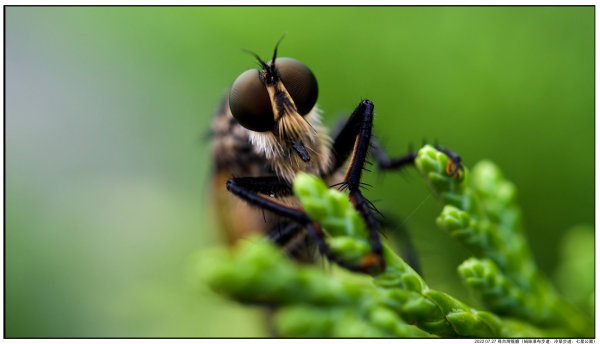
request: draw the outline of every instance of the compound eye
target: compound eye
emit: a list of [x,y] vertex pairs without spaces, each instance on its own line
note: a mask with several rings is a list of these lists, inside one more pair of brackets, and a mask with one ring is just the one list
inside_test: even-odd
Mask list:
[[270,99],[268,93],[259,76],[259,71],[255,69],[251,69],[244,72],[235,80],[229,94],[229,101],[230,109],[234,117],[241,125],[250,130],[259,132],[263,132],[272,130],[274,126],[274,117]]
[[278,58],[275,62],[276,68],[282,81],[297,107],[298,112],[303,116],[309,113],[316,103],[318,92],[317,80],[311,70],[304,64],[292,58]]

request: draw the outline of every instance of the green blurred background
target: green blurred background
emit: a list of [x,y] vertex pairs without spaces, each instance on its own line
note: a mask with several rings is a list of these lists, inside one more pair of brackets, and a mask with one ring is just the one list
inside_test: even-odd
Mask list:
[[[375,131],[392,155],[406,152],[409,142],[419,146],[423,138],[436,140],[460,153],[468,166],[486,157],[496,162],[517,185],[528,236],[541,269],[552,277],[560,261],[560,241],[569,226],[594,223],[594,7],[116,7],[8,7],[5,14],[6,94],[6,121],[5,334],[10,337],[89,336],[265,336],[260,313],[221,299],[188,274],[190,256],[220,242],[207,207],[211,165],[209,144],[203,139],[219,101],[237,75],[256,64],[242,47],[270,58],[276,40],[286,32],[279,54],[297,58],[311,67],[319,82],[319,103],[329,124],[352,111],[361,98],[373,99],[377,109]],[[478,305],[458,279],[455,268],[469,254],[433,224],[440,207],[414,170],[404,174],[368,174],[365,181],[376,186],[367,194],[381,210],[393,213],[406,225],[419,252],[425,278],[431,286]],[[593,276],[593,263],[582,270]]]

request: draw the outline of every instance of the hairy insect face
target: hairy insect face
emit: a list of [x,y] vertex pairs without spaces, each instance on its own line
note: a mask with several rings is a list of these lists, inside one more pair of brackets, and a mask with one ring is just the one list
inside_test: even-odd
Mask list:
[[239,124],[249,130],[251,143],[273,163],[275,171],[290,182],[298,169],[320,175],[329,165],[329,140],[320,124],[320,116],[316,104],[318,93],[318,84],[312,71],[304,64],[292,58],[274,58],[268,64],[260,60],[262,70],[251,69],[244,72],[235,80],[229,94],[229,105],[232,114]]
[[290,116],[297,114],[301,116],[307,115],[315,106],[318,94],[318,85],[314,75],[307,66],[296,60],[289,58],[278,58],[262,70],[250,69],[241,74],[234,82],[230,92],[230,104],[232,113],[239,123],[248,129],[256,132],[277,131],[277,123],[286,113]]

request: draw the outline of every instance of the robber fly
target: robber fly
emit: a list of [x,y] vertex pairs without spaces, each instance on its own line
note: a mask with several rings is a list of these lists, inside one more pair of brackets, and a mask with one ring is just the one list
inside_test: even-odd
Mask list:
[[[213,122],[214,197],[217,214],[229,243],[256,232],[265,233],[273,241],[291,252],[308,240],[316,245],[320,252],[330,260],[348,269],[365,272],[383,269],[382,246],[378,232],[380,225],[371,203],[366,199],[361,190],[361,177],[368,154],[374,159],[381,170],[393,170],[414,164],[416,151],[391,160],[372,137],[374,105],[370,100],[362,100],[338,131],[334,138],[330,138],[321,122],[320,110],[316,105],[318,90],[317,78],[306,65],[292,58],[277,58],[279,41],[275,47],[271,60],[267,62],[252,52],[261,68],[244,71],[233,83],[228,95],[224,98]],[[356,264],[350,264],[337,258],[328,247],[322,230],[303,210],[293,195],[291,186],[295,176],[300,171],[318,175],[329,183],[348,190],[349,199],[364,220],[370,232],[371,253]],[[458,155],[445,150],[453,166],[448,169],[453,175],[462,169]]]

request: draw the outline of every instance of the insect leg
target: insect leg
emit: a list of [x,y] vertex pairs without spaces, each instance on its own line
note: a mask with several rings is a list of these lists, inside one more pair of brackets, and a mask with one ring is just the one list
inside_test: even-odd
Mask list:
[[382,254],[383,248],[379,236],[378,229],[381,227],[373,212],[374,208],[371,202],[367,200],[360,190],[360,182],[370,144],[372,131],[374,110],[374,104],[368,100],[363,100],[357,107],[336,137],[333,144],[334,170],[338,169],[349,157],[351,160],[346,172],[343,184],[342,186],[349,190],[349,196],[355,208],[364,220],[369,230],[371,247],[374,254],[373,258],[382,268],[384,265]]
[[371,143],[371,155],[377,163],[378,167],[382,170],[399,170],[405,167],[409,166],[413,166],[417,155],[417,151],[412,151],[402,156],[396,158],[390,159],[386,152],[374,137]]
[[[372,136],[374,104],[368,100],[363,100],[357,107],[335,137],[332,148],[333,156],[332,173],[341,167],[347,159],[351,159],[341,187],[349,189],[349,196],[355,207],[365,221],[370,232],[372,251],[381,257],[382,247],[378,234],[378,230],[381,226],[375,217],[373,205],[364,196],[360,190],[360,181],[367,155],[371,150],[371,155],[375,158],[379,167],[385,170],[392,170],[413,165],[417,156],[415,151],[391,160]],[[458,154],[446,149],[438,149],[447,155],[452,162],[446,170],[451,175],[459,175],[462,168]]]
[[[366,272],[372,265],[364,265],[354,266],[337,258],[330,249],[325,240],[325,235],[318,224],[311,220],[303,210],[291,207],[280,202],[274,198],[263,194],[265,191],[270,193],[279,195],[292,193],[290,185],[281,180],[275,181],[276,177],[247,177],[243,178],[233,178],[227,181],[226,186],[228,190],[245,201],[260,208],[273,212],[275,214],[296,222],[306,229],[309,236],[317,245],[320,252],[331,261],[341,266],[350,270]],[[269,181],[275,182],[269,185]]]
[[[376,160],[378,167],[382,170],[400,170],[408,166],[414,166],[415,160],[417,156],[417,151],[412,151],[399,157],[394,158],[390,158],[375,138],[373,138],[371,144],[371,156]],[[446,155],[449,159],[449,163],[446,168],[446,173],[451,176],[457,178],[461,178],[463,166],[460,157],[457,153],[450,150],[439,145],[435,145],[435,148]]]
[[229,185],[236,185],[245,189],[246,191],[264,194],[268,196],[277,197],[293,196],[293,191],[290,185],[285,181],[275,176],[264,176],[262,177],[236,177],[227,181],[227,189],[235,194],[235,192],[229,189]]

